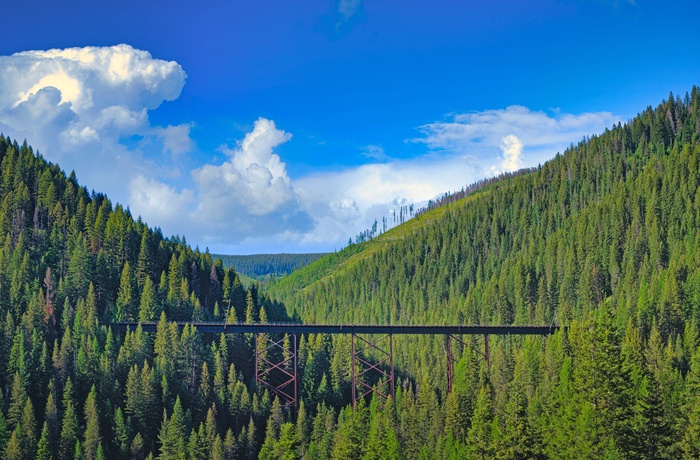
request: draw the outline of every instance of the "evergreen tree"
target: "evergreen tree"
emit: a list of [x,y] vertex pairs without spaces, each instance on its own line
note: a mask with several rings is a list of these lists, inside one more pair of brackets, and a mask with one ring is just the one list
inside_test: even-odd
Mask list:
[[64,388],[63,399],[63,407],[64,409],[61,429],[59,457],[62,460],[69,460],[74,458],[76,442],[78,442],[78,432],[79,428],[77,416],[75,410],[73,396],[73,386],[69,377]]
[[185,417],[179,397],[176,400],[173,412],[170,418],[164,417],[160,432],[159,439],[161,445],[159,459],[167,460],[170,459],[178,459],[180,454],[186,452],[187,448],[187,426]]
[[83,455],[86,460],[92,460],[96,458],[98,448],[100,445],[101,439],[99,425],[99,419],[97,403],[97,393],[94,385],[93,385],[85,403],[84,411],[85,415],[85,427],[83,449]]
[[482,387],[477,398],[475,408],[467,438],[467,444],[470,454],[476,458],[489,458],[494,455],[492,435],[492,424],[494,417],[491,399],[486,387]]
[[22,460],[26,458],[23,449],[21,439],[22,436],[21,431],[21,426],[14,430],[7,445],[5,450],[5,454],[4,458],[8,460]]
[[50,443],[50,439],[49,430],[47,422],[44,422],[42,430],[40,439],[38,445],[36,457],[37,460],[53,460],[53,454],[52,449]]

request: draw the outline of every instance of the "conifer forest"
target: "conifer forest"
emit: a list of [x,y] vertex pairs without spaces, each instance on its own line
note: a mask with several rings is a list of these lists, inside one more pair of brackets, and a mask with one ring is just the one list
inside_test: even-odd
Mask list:
[[[0,451],[5,459],[310,459],[700,459],[700,89],[695,87],[683,97],[671,96],[656,107],[647,107],[633,119],[578,142],[540,167],[481,183],[451,200],[448,196],[388,231],[374,233],[322,258],[288,258],[279,273],[312,263],[266,283],[243,284],[239,273],[208,252],[190,247],[184,237],[168,237],[101,193],[90,192],[57,164],[49,163],[27,143],[0,136]],[[255,382],[253,334],[211,334],[175,322],[237,323],[555,325],[560,329],[548,336],[490,336],[490,362],[481,357],[479,338],[463,338],[468,345],[455,347],[454,383],[449,387],[444,337],[427,335],[394,337],[395,396],[384,401],[375,396],[351,405],[352,366],[349,335],[297,335],[299,404],[293,409]],[[121,333],[115,322],[157,322],[157,333],[144,332],[140,327]]]

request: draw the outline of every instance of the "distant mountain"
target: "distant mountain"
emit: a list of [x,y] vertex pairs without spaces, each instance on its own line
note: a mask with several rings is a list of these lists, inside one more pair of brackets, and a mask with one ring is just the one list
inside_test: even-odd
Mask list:
[[225,268],[232,267],[240,274],[242,273],[251,278],[260,280],[285,276],[300,268],[304,267],[313,262],[326,255],[326,253],[310,253],[306,254],[266,254],[244,255],[232,255],[212,254],[213,259],[221,259]]

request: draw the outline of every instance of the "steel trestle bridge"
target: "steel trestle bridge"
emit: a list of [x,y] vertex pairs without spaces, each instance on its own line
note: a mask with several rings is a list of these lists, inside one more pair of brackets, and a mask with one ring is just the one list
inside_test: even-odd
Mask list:
[[[375,394],[384,401],[394,396],[394,370],[393,335],[443,335],[445,339],[444,346],[447,357],[447,391],[451,392],[454,375],[453,366],[458,360],[452,352],[452,342],[456,341],[464,347],[472,348],[488,367],[490,362],[489,335],[549,335],[558,330],[559,326],[485,325],[374,325],[340,324],[264,323],[176,322],[180,331],[187,325],[194,326],[199,333],[254,334],[255,366],[255,384],[267,388],[273,395],[277,395],[285,406],[295,408],[298,403],[297,345],[299,334],[338,334],[351,335],[352,366],[351,370],[353,406],[369,395]],[[120,322],[112,324],[120,331],[135,331],[139,326],[143,332],[153,333],[157,331],[158,322]],[[472,344],[462,339],[464,335],[482,337],[484,349],[475,349]],[[365,356],[365,351],[373,351],[377,359],[371,360]],[[376,382],[373,386],[368,381],[372,378]]]

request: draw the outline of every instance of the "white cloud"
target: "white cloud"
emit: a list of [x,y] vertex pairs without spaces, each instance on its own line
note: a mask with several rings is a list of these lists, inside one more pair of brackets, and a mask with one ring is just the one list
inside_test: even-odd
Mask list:
[[[419,127],[422,137],[409,141],[427,146],[427,152],[421,156],[400,160],[389,156],[378,142],[358,149],[373,162],[356,167],[292,178],[277,150],[293,136],[277,127],[273,121],[260,117],[243,139],[232,146],[221,146],[225,160],[214,164],[201,164],[189,153],[197,151],[190,133],[195,125],[190,120],[170,126],[153,126],[147,114],[164,102],[178,98],[187,77],[179,64],[155,59],[147,52],[124,45],[109,47],[92,47],[26,52],[0,58],[0,131],[21,140],[25,138],[47,158],[67,169],[75,169],[81,182],[131,207],[132,212],[167,233],[186,235],[189,242],[218,251],[248,252],[329,250],[344,245],[348,239],[403,205],[422,202],[472,183],[487,175],[539,164],[584,136],[600,132],[618,120],[608,112],[575,115],[534,111],[521,106],[457,115]],[[341,16],[356,15],[362,3],[358,0],[345,0],[337,3]]]
[[314,229],[299,237],[299,244],[311,246],[328,247],[328,243],[345,244],[349,238],[370,227],[375,218],[381,223],[381,218],[390,216],[392,209],[413,203],[417,205],[446,192],[457,190],[479,178],[480,168],[469,158],[453,155],[442,157],[428,155],[417,158],[380,164],[369,164],[336,172],[311,175],[295,181],[295,188],[302,199],[302,206],[314,219]]
[[202,197],[198,212],[204,215],[213,216],[220,220],[226,219],[220,212],[242,207],[250,214],[258,216],[270,214],[284,205],[295,201],[296,197],[286,171],[286,167],[277,154],[273,154],[273,149],[291,138],[289,134],[277,129],[273,121],[261,118],[255,122],[253,131],[247,134],[235,149],[222,146],[221,151],[230,156],[230,160],[220,165],[206,165],[192,172]]
[[555,110],[551,115],[541,111],[533,111],[523,106],[510,106],[504,109],[452,115],[451,120],[435,122],[421,126],[418,130],[425,136],[411,141],[425,144],[433,150],[471,155],[488,160],[489,156],[496,153],[504,137],[512,135],[522,143],[522,152],[518,153],[518,158],[528,158],[524,165],[533,166],[550,158],[558,151],[562,152],[568,146],[581,140],[584,136],[599,133],[620,120],[610,112],[590,112],[577,115],[563,114]]
[[188,189],[184,189],[178,192],[174,187],[163,183],[151,178],[147,178],[142,175],[138,175],[131,180],[129,184],[130,197],[129,203],[142,214],[147,215],[154,225],[170,227],[177,224],[182,217],[187,214],[189,206],[194,200],[194,193]]
[[501,163],[501,168],[506,172],[511,172],[516,171],[522,168],[524,163],[522,158],[523,150],[523,144],[515,135],[509,134],[502,139],[500,148],[503,154],[503,160]]
[[220,250],[251,251],[249,246],[257,241],[265,241],[266,250],[270,249],[269,238],[293,241],[312,228],[312,219],[300,206],[300,198],[293,187],[284,163],[273,150],[290,139],[291,135],[276,128],[273,121],[261,118],[254,123],[254,128],[233,148],[226,146],[220,148],[229,158],[221,164],[206,164],[191,171],[194,188],[180,190],[162,181],[139,176],[130,182],[130,202],[134,209],[148,220],[167,229],[172,233],[186,234],[190,242]]
[[190,124],[180,124],[182,125],[170,126],[156,130],[158,136],[162,141],[164,151],[168,151],[174,155],[179,156],[193,150],[194,148],[194,143],[190,136],[192,125]]
[[133,136],[148,140],[158,154],[164,149],[177,156],[193,148],[189,135],[189,125],[162,128],[150,125],[147,112],[179,96],[187,75],[177,63],[155,59],[147,52],[123,44],[109,47],[91,47],[19,52],[10,56],[0,56],[0,126],[5,134],[21,140],[25,138],[48,158],[66,168],[75,170],[82,183],[107,194],[115,200],[126,203],[128,196],[125,186],[133,177],[158,171],[159,159],[140,148],[128,148],[122,141]]

